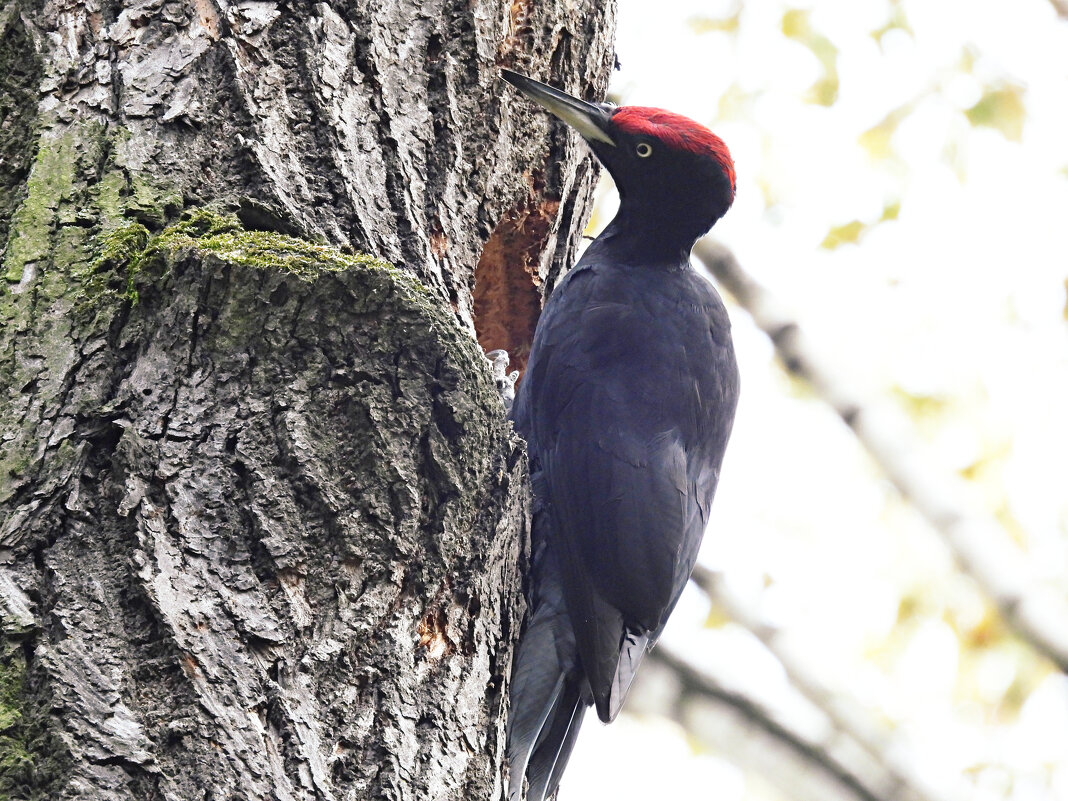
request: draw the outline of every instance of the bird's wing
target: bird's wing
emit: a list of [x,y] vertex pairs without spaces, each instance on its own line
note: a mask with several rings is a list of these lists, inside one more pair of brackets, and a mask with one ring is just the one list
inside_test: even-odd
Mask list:
[[679,444],[669,438],[649,444],[640,460],[635,458],[637,448],[633,446],[623,455],[578,433],[558,439],[557,447],[542,453],[550,499],[549,512],[560,551],[569,616],[575,631],[578,650],[602,719],[611,720],[616,716],[651,637],[657,636],[691,569],[704,531],[695,492],[687,482],[685,457]]
[[[646,442],[626,441],[612,442],[565,423],[565,432],[543,456],[554,527],[574,566],[583,571],[584,583],[621,613],[625,622],[648,632],[657,628],[671,602],[677,574],[689,568],[689,551],[696,551],[702,532],[700,527],[687,526],[688,521],[700,518],[691,512],[698,502],[687,478],[686,454],[676,438],[669,436]],[[592,390],[588,394],[595,399],[600,393]]]

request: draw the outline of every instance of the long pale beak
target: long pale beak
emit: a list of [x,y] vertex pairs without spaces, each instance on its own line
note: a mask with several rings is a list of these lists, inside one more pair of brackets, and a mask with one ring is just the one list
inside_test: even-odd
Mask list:
[[617,145],[605,130],[609,128],[610,107],[585,102],[543,83],[507,69],[501,69],[502,77],[528,97],[571,126],[589,141],[597,141],[613,146]]

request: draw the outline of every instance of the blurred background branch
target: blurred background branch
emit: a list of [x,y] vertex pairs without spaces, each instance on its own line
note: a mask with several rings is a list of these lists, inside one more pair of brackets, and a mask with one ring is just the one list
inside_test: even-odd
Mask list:
[[[883,798],[913,798],[925,801],[958,801],[964,798],[962,789],[950,795],[929,788],[923,789],[924,782],[912,769],[908,760],[899,759],[895,752],[891,732],[840,690],[831,686],[819,677],[806,658],[804,649],[794,647],[777,627],[759,618],[745,601],[732,591],[723,576],[698,564],[691,577],[695,585],[734,622],[753,634],[779,662],[792,685],[823,713],[836,731],[836,737],[847,738],[864,752],[870,773],[874,762],[884,774],[874,783],[881,787],[897,788],[893,794],[879,796]],[[851,746],[846,752],[859,757]]]
[[808,732],[775,716],[760,699],[728,685],[710,672],[699,668],[667,646],[658,645],[647,658],[649,676],[642,679],[641,692],[632,699],[633,712],[649,711],[668,716],[684,728],[692,738],[709,750],[729,750],[734,758],[779,787],[780,791],[795,801],[935,801],[897,773],[887,768],[880,755],[873,758],[834,726]]
[[848,388],[847,382],[819,357],[793,318],[778,299],[745,272],[731,251],[724,245],[706,238],[697,244],[693,254],[749,314],[772,341],[783,364],[791,374],[807,383],[843,420],[902,496],[907,499],[942,537],[962,569],[973,578],[996,605],[1012,629],[1065,672],[1068,668],[1068,605],[1057,594],[1033,580],[1020,553],[999,524],[972,507],[959,480],[947,470],[940,470],[902,421],[890,419],[884,410],[877,411]]

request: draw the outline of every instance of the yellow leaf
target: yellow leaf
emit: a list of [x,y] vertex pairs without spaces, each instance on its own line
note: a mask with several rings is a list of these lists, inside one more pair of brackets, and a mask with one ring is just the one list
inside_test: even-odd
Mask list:
[[895,385],[890,388],[890,393],[912,418],[915,422],[921,418],[941,420],[954,409],[948,397],[931,394],[918,394],[910,391],[900,386]]
[[902,6],[898,3],[894,1],[888,21],[881,27],[871,32],[871,35],[880,46],[884,37],[890,32],[895,30],[899,30],[911,36],[915,35],[908,22]]
[[757,180],[757,184],[760,190],[763,203],[765,210],[771,209],[782,201],[781,194],[774,183],[766,178],[758,176]]
[[836,62],[838,50],[830,40],[812,28],[809,21],[809,11],[801,9],[791,9],[784,13],[781,24],[783,34],[808,48],[818,60],[823,68],[823,75],[808,91],[805,98],[807,102],[828,106],[832,105],[837,99],[839,84]]
[[887,126],[884,121],[861,133],[858,139],[859,144],[867,151],[870,157],[879,160],[887,160],[892,154],[891,142],[895,127]]
[[969,74],[973,73],[975,62],[978,56],[976,49],[971,44],[962,48],[961,56],[958,65],[959,71]]
[[914,593],[910,593],[902,596],[899,600],[896,623],[900,625],[911,621],[923,613],[923,601]]
[[885,160],[893,156],[892,138],[903,119],[912,111],[914,103],[910,102],[890,111],[879,123],[860,134],[857,141],[868,153],[871,158],[878,160]]
[[721,628],[731,621],[730,617],[726,615],[722,608],[717,604],[713,603],[710,607],[707,615],[703,624],[704,628],[713,629]]
[[737,83],[733,83],[719,96],[716,119],[744,119],[751,115],[750,109],[755,95],[747,92]]
[[821,248],[831,250],[835,249],[844,244],[856,243],[868,226],[860,220],[855,220],[839,226],[832,227],[820,245]]
[[808,19],[809,11],[802,9],[790,9],[784,13],[782,20],[782,32],[786,37],[800,40],[811,34],[811,30]]
[[961,633],[962,644],[967,648],[981,648],[990,646],[1005,639],[1010,634],[996,608],[987,602],[984,606],[983,614],[979,621]]
[[959,133],[954,132],[949,134],[942,149],[942,161],[951,167],[958,180],[964,182],[967,172],[967,150]]
[[982,126],[994,128],[1011,141],[1020,141],[1026,114],[1026,110],[1023,101],[1024,87],[1012,84],[1003,84],[993,87],[988,87],[978,102],[964,113],[973,126]]
[[823,77],[810,87],[805,96],[806,102],[826,106],[832,106],[836,100],[839,88],[839,81],[836,73],[831,73]]
[[737,3],[732,14],[722,17],[696,16],[690,18],[687,23],[691,30],[697,34],[716,32],[736,33],[738,29],[741,11],[741,4]]

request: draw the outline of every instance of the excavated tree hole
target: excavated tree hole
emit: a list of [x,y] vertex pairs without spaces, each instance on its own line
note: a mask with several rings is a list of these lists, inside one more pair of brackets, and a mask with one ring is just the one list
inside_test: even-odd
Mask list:
[[419,638],[419,645],[425,649],[427,658],[435,663],[455,650],[455,646],[448,634],[448,622],[443,609],[436,609],[427,612],[417,625],[417,634]]
[[476,269],[473,295],[475,324],[478,341],[485,351],[504,349],[510,354],[512,370],[525,370],[541,306],[541,280],[538,273],[538,265],[560,205],[558,200],[546,200],[539,203],[525,201],[504,215],[486,243]]

